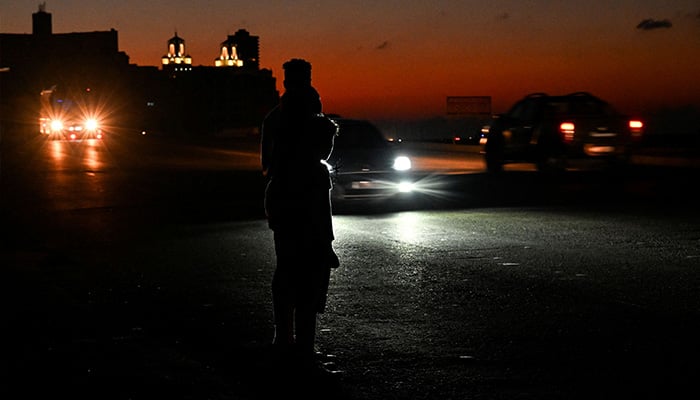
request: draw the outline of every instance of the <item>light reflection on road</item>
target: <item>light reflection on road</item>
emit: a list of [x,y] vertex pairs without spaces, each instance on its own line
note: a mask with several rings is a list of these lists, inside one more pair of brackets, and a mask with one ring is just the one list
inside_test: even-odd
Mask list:
[[88,140],[85,149],[85,154],[83,158],[83,162],[87,169],[92,170],[96,170],[104,166],[104,161],[102,158],[102,153],[97,150],[97,145],[102,143],[96,140]]
[[105,167],[105,153],[102,148],[103,142],[96,139],[88,139],[90,140],[76,141],[53,140],[49,142],[49,158],[51,170],[72,170],[85,169],[94,171]]
[[109,202],[105,195],[106,186],[104,170],[106,166],[108,153],[105,148],[103,140],[89,139],[79,141],[55,140],[47,142],[48,150],[48,155],[43,162],[37,158],[37,164],[32,167],[40,173],[34,175],[35,179],[48,179],[44,184],[43,197],[44,206],[48,209],[61,210],[102,207]]

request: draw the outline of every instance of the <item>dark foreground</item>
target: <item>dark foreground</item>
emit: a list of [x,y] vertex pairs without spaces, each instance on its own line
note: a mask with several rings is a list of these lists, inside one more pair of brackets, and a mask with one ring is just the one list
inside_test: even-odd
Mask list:
[[[446,253],[400,246],[376,259],[364,252],[371,248],[390,249],[396,243],[372,240],[373,231],[345,232],[340,247],[345,264],[338,273],[328,315],[322,315],[318,346],[345,371],[340,377],[322,378],[278,367],[270,350],[271,318],[268,286],[273,264],[268,232],[261,209],[257,171],[142,171],[125,187],[148,199],[117,207],[69,207],[46,210],[32,200],[44,192],[18,197],[3,190],[2,281],[4,329],[1,397],[6,399],[61,398],[86,399],[256,399],[288,397],[348,399],[674,399],[697,395],[700,325],[697,294],[700,242],[694,169],[640,168],[625,178],[578,173],[563,181],[539,178],[530,173],[515,173],[495,178],[479,174],[450,177],[446,185],[459,189],[453,197],[419,202],[418,210],[455,212],[440,220],[446,229],[451,219],[470,217],[467,246]],[[523,248],[520,231],[540,231],[536,243],[556,242],[551,254],[567,255],[553,270],[562,270],[565,276],[540,280],[541,269],[493,270],[491,261],[504,254],[515,257]],[[562,222],[572,209],[585,215],[580,221],[621,219],[622,231],[577,225],[537,224],[527,210],[562,210]],[[416,265],[427,265],[416,287],[410,281],[384,286],[381,280]],[[619,269],[604,286],[597,286],[586,277],[604,267],[586,264],[590,258]],[[360,210],[368,220],[411,207],[399,205]],[[648,253],[657,257],[644,275],[629,273]],[[599,238],[599,247],[586,248],[576,241],[577,234]],[[658,304],[637,301],[639,288]],[[559,238],[571,238],[578,252],[566,254],[567,242]],[[339,207],[339,215],[355,215],[359,210]],[[624,241],[628,234],[627,230],[640,232],[639,239]],[[361,266],[386,264],[378,273]],[[546,269],[548,257],[530,261]],[[4,181],[18,191],[18,181]]]

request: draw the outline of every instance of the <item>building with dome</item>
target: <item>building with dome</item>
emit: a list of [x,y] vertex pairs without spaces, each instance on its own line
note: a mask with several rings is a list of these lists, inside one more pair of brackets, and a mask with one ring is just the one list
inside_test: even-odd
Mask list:
[[192,67],[192,58],[185,51],[185,40],[179,37],[175,31],[174,36],[168,40],[168,53],[162,56],[161,61],[163,69],[170,72],[183,71],[189,71]]
[[243,68],[251,70],[256,70],[260,68],[259,59],[259,37],[251,35],[246,29],[240,29],[233,35],[228,35],[226,40],[220,44],[220,54],[214,61],[215,67],[234,67]]

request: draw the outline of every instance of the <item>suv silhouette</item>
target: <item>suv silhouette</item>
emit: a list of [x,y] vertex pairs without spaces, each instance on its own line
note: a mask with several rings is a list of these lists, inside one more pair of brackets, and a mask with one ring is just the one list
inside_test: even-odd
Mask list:
[[488,130],[483,151],[487,169],[491,172],[501,171],[505,163],[535,163],[539,171],[560,171],[569,167],[590,165],[591,161],[604,163],[604,165],[623,165],[628,162],[630,145],[641,137],[643,124],[638,120],[632,120],[616,111],[610,104],[586,92],[577,92],[566,95],[553,96],[542,93],[533,93],[516,102],[508,112],[494,116]]

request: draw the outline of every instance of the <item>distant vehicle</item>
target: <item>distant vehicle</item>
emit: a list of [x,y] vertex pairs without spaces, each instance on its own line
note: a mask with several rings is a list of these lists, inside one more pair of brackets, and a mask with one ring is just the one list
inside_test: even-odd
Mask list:
[[414,180],[410,174],[411,162],[408,157],[399,153],[395,143],[389,142],[375,125],[366,120],[341,118],[336,116],[330,116],[339,126],[339,131],[331,156],[325,163],[329,169],[333,180],[332,199],[341,201],[360,200],[381,200],[394,199],[408,195],[414,190]]
[[480,144],[481,140],[486,135],[481,131],[477,131],[479,132],[473,131],[475,132],[469,132],[463,135],[455,135],[452,139],[452,144],[472,145],[476,145]]
[[52,140],[69,140],[102,139],[103,135],[101,110],[93,97],[90,89],[76,90],[64,90],[54,86],[49,89],[41,90],[40,98],[39,133]]
[[577,92],[565,95],[553,96],[542,93],[533,93],[516,102],[508,112],[495,116],[487,128],[483,149],[487,170],[491,172],[501,171],[506,163],[535,163],[539,171],[545,172],[560,171],[570,167],[589,167],[601,163],[607,166],[623,165],[628,162],[630,146],[641,138],[643,127],[642,120],[631,119],[615,110],[610,104],[587,92]]
[[469,117],[455,118],[452,124],[451,130],[456,133],[452,137],[452,143],[460,145],[479,145],[485,136],[483,126],[489,123],[490,118],[486,116],[475,116],[473,117]]

